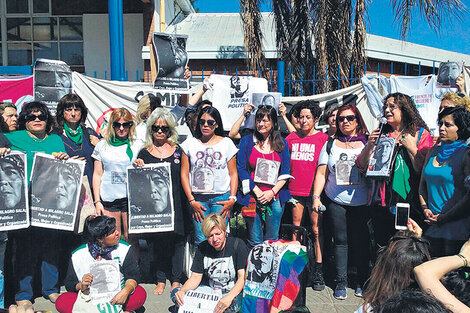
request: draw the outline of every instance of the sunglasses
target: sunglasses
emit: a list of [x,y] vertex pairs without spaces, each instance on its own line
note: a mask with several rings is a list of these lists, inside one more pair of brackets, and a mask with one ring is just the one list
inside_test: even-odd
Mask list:
[[346,119],[349,122],[351,122],[355,120],[357,118],[353,115],[350,115],[346,116],[341,116],[337,117],[337,119],[340,123],[345,121]]
[[36,121],[34,120],[39,119],[41,121],[46,121],[47,117],[45,114],[33,115],[35,114],[30,114],[25,117],[26,122]]
[[217,123],[216,122],[215,120],[208,119],[210,120],[200,119],[199,121],[199,125],[203,126],[204,125],[207,123],[208,126],[213,126]]
[[113,122],[112,126],[114,127],[112,128],[116,128],[120,129],[122,127],[126,129],[129,128],[133,126],[133,122],[124,122],[126,123]]
[[168,132],[170,128],[167,126],[152,125],[151,127],[152,131],[156,133],[157,132],[160,130],[164,133],[167,133]]

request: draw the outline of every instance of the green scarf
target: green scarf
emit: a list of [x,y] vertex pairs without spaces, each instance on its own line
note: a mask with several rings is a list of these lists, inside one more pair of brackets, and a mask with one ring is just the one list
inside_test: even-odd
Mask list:
[[114,137],[110,140],[110,144],[113,146],[121,146],[125,144],[127,144],[126,154],[128,155],[130,160],[132,160],[133,156],[133,153],[131,149],[130,142],[129,138],[128,138],[125,140],[121,140],[115,137]]
[[74,142],[75,144],[80,145],[82,144],[83,136],[83,131],[81,125],[78,126],[76,130],[71,129],[67,124],[68,123],[64,123],[64,129],[66,134],[68,138]]
[[401,153],[398,153],[395,163],[394,173],[392,185],[392,189],[405,200],[411,189],[409,181],[410,177],[410,171]]

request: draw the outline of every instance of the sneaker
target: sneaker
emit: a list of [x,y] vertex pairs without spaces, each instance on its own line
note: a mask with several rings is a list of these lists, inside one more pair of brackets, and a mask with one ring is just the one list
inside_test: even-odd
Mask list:
[[317,291],[321,291],[325,289],[325,284],[322,271],[318,270],[313,273],[313,280],[312,278],[313,287],[312,285],[313,290]]
[[356,288],[354,294],[356,297],[361,297],[362,299],[363,295],[362,292],[362,288],[359,286],[357,287]]
[[335,288],[334,295],[335,298],[339,300],[345,300],[347,297],[347,293],[346,286],[347,286],[346,282],[338,282]]

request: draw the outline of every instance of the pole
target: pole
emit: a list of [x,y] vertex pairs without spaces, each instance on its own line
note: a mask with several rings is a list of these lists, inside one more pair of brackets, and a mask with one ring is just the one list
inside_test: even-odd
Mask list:
[[111,63],[111,80],[125,81],[125,72],[124,55],[123,32],[123,4],[122,0],[108,0],[109,20],[110,53]]
[[277,64],[277,86],[278,92],[279,92],[284,96],[285,72],[285,65],[284,61],[278,61]]

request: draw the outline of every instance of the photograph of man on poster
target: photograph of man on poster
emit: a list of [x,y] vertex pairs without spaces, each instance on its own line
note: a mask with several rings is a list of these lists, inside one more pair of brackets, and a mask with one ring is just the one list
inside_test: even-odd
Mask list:
[[457,88],[456,81],[457,79],[462,73],[463,66],[461,62],[444,62],[440,64],[437,77],[437,87],[452,88]]
[[248,80],[246,77],[242,77],[234,75],[230,77],[230,92],[231,98],[243,98],[249,89],[249,85]]
[[371,176],[390,177],[390,172],[391,162],[396,140],[390,137],[382,137],[379,142],[375,149],[374,153],[370,160],[366,176]]

